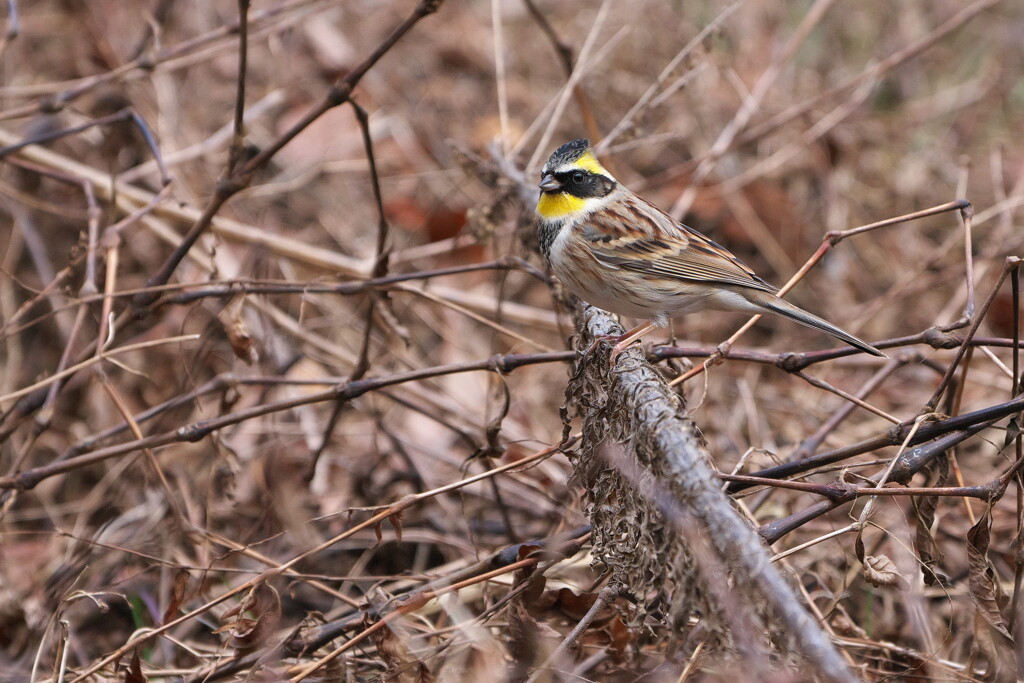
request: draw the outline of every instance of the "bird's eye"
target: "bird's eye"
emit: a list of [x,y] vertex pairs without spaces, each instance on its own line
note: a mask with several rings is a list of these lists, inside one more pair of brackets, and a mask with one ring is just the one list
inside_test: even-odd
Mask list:
[[574,183],[581,183],[585,180],[585,175],[582,171],[577,171],[572,174],[572,179]]

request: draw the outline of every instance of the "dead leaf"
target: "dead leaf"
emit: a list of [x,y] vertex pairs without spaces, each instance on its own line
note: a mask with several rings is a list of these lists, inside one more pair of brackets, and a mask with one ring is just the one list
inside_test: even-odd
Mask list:
[[508,650],[514,666],[509,673],[509,680],[523,680],[532,668],[545,660],[562,639],[561,635],[549,626],[533,618],[524,600],[523,594],[510,602],[507,612],[508,616],[509,636]]
[[[383,680],[401,683],[430,683],[434,680],[430,669],[413,653],[408,644],[411,639],[410,635],[400,622],[394,621],[376,631],[373,636],[378,653],[388,669]],[[378,617],[384,617],[394,597],[378,587],[371,590],[365,597]],[[368,610],[364,619],[364,627],[370,627],[374,620]]]
[[[915,540],[915,549],[922,566],[923,577],[925,584],[930,586],[940,582],[939,566],[945,558],[933,536],[932,531],[938,500],[938,496],[913,496],[912,503],[916,531]],[[923,468],[926,478],[924,485],[931,487],[944,486],[949,473],[948,457],[944,454]]]
[[[226,622],[213,633],[229,633],[236,655],[241,656],[255,651],[266,644],[267,640],[274,632],[280,622],[281,612],[281,600],[277,590],[265,583],[260,583],[240,602],[224,613],[220,618]],[[245,616],[247,612],[254,616]]]
[[124,683],[148,683],[148,678],[142,673],[140,660],[137,649],[133,653],[129,666],[125,673]]
[[874,556],[865,556],[863,565],[864,569],[864,577],[867,582],[874,586],[889,586],[898,585],[903,578],[899,571],[891,559],[884,555]]
[[245,296],[237,296],[226,305],[218,315],[218,320],[222,325],[234,353],[237,357],[248,365],[252,365],[259,360],[259,354],[248,324],[244,316]]
[[1017,680],[1017,669],[1013,639],[1007,629],[999,604],[1001,596],[997,580],[987,556],[990,540],[991,522],[991,507],[989,507],[978,521],[968,532],[969,588],[976,609],[973,647],[986,657],[989,665],[985,680],[1007,683]]
[[[402,535],[403,525],[402,526],[404,512],[401,508],[393,514],[387,517],[387,519],[395,531],[396,539],[398,542],[402,542]],[[378,536],[378,543],[380,539]]]
[[184,600],[190,577],[190,573],[185,569],[179,569],[174,576],[169,602],[162,619],[164,624],[176,617],[181,605]]

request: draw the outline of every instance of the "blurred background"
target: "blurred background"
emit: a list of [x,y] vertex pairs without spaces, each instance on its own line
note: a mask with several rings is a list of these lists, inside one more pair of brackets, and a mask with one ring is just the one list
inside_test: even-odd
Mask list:
[[[292,139],[224,207],[171,277],[169,294],[198,293],[127,315],[130,294],[145,286],[210,201],[227,165],[238,82],[238,2],[11,0],[0,24],[0,148],[83,125],[82,131],[0,155],[0,466],[4,507],[0,514],[0,676],[23,681],[38,653],[44,672],[56,671],[62,655],[79,671],[115,651],[137,629],[156,627],[272,566],[295,558],[388,504],[536,454],[560,440],[569,364],[546,354],[570,348],[571,318],[543,280],[520,266],[441,275],[433,271],[518,256],[542,270],[523,193],[552,149],[572,138],[591,137],[617,179],[729,248],[769,281],[780,286],[818,249],[826,235],[966,197],[975,208],[970,252],[956,211],[895,225],[844,240],[805,277],[788,298],[872,342],[911,336],[961,319],[969,302],[967,252],[981,303],[991,293],[1007,256],[1021,253],[1020,205],[1024,196],[1024,4],[1007,0],[900,2],[449,0],[416,24],[363,75],[352,97],[366,111],[391,251],[386,274],[426,273],[373,291],[327,292],[320,286],[372,276],[380,224],[362,132],[351,105],[330,109]],[[587,522],[568,461],[559,454],[532,468],[424,498],[393,525],[363,530],[303,560],[300,576],[277,577],[273,607],[242,605],[253,622],[291,630],[315,611],[330,624],[347,617],[376,585],[394,594],[460,570],[508,545],[576,529]],[[806,550],[789,560],[834,628],[866,645],[852,657],[876,677],[922,667],[933,675],[964,676],[974,637],[963,536],[982,508],[950,497],[939,502],[943,589],[919,586],[908,504],[889,500],[878,514],[874,549],[892,553],[908,581],[899,589],[866,585],[846,537]],[[245,142],[258,150],[272,146],[418,7],[412,0],[252,2],[245,93]],[[681,387],[720,470],[757,469],[787,458],[846,402],[768,364],[732,361]],[[508,576],[409,620],[402,641],[423,669],[516,679],[514,636],[498,603],[512,581]],[[142,666],[148,675],[197,676],[218,657],[266,647],[269,636],[229,611],[235,598],[148,643]],[[631,680],[665,661],[664,626],[630,624],[628,604],[587,638],[578,660],[597,657],[581,674],[595,680]],[[869,397],[872,404],[900,420],[912,418],[930,396],[955,352],[912,343],[890,352],[897,362]],[[1012,355],[995,346],[976,354],[955,406],[964,413],[1010,398]],[[829,348],[832,339],[782,320],[765,320],[745,335],[738,346],[773,353]],[[675,322],[679,347],[712,349],[746,320],[739,314],[704,314]],[[958,452],[966,484],[984,483],[1006,467],[1000,432]],[[83,455],[226,415],[224,426],[195,444],[178,438],[91,462]],[[362,357],[366,379],[424,370],[426,378],[382,387],[342,403],[313,395],[349,379]],[[548,574],[548,588],[591,597],[601,578],[583,551]],[[1015,513],[1009,499],[993,516],[993,563],[999,579],[1012,586]],[[808,374],[855,394],[880,366],[854,357],[814,367]],[[883,434],[892,422],[859,409],[827,435],[822,450]],[[542,642],[554,646],[580,617],[564,604],[530,602]],[[357,681],[385,675],[397,666],[379,642],[342,666]],[[984,337],[1013,337],[1012,298],[1004,284],[979,329]],[[508,373],[430,369],[511,353],[538,355]],[[807,506],[810,497],[778,492],[758,507],[758,523]],[[780,551],[849,522],[842,509],[779,541]],[[225,296],[221,283],[260,284],[260,291]],[[147,130],[172,181],[165,188]],[[59,383],[45,380],[76,363],[86,363]],[[96,362],[97,339],[116,356]],[[896,451],[866,455],[857,468]],[[284,654],[266,668],[285,672]],[[42,472],[27,487],[22,472]]]

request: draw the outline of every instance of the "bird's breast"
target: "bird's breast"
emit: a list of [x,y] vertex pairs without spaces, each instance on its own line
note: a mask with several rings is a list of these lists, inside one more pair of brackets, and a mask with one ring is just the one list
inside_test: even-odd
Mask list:
[[541,219],[538,223],[538,237],[539,247],[542,254],[549,263],[552,262],[552,255],[554,244],[565,223],[558,221],[549,221]]

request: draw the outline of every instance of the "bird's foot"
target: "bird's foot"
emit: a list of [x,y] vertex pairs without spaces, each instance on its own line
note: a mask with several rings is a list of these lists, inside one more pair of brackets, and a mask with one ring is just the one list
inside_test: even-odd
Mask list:
[[[595,336],[591,344],[584,350],[583,355],[588,356],[594,353],[602,343],[612,343],[616,346],[626,335],[601,334]],[[613,357],[619,355],[614,351],[615,347],[613,345]]]
[[639,326],[621,335],[596,335],[593,341],[583,354],[588,356],[595,351],[602,342],[614,342],[609,357],[609,365],[613,367],[619,355],[643,335],[655,326],[649,323]]
[[640,338],[628,333],[618,337],[610,352],[609,359],[609,365],[614,366],[620,354],[636,342],[638,342]]

